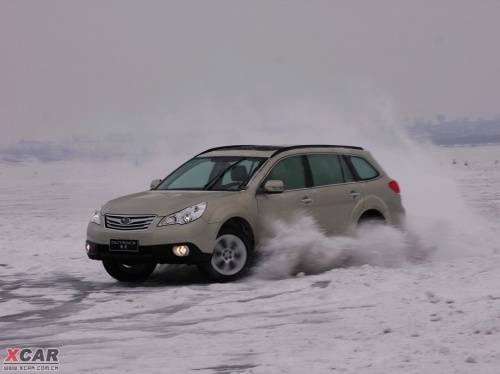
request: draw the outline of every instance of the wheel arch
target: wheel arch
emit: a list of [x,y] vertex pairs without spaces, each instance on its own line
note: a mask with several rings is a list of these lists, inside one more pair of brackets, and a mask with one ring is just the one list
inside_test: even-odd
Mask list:
[[380,210],[371,208],[365,211],[361,214],[357,221],[358,226],[361,222],[372,221],[382,221],[387,224],[387,219],[383,213]]
[[255,246],[255,239],[253,230],[251,226],[248,221],[241,217],[231,217],[224,222],[220,228],[219,233],[226,228],[231,228],[243,233],[248,240],[251,246],[251,250],[253,250]]

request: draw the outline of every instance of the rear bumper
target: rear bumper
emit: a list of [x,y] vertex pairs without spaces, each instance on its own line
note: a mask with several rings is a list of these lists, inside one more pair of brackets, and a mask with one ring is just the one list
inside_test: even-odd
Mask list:
[[395,227],[402,229],[406,229],[406,213],[403,207],[401,206],[400,210],[399,210],[394,214],[392,215],[390,224]]
[[[87,240],[86,245],[87,254],[90,259],[105,261],[112,261],[128,263],[149,263],[172,264],[193,264],[206,262],[210,262],[212,257],[212,253],[204,253],[195,245],[191,243],[167,244],[161,245],[139,246],[138,252],[129,252],[109,251],[109,245],[100,244]],[[189,246],[189,255],[182,257],[176,256],[172,250],[174,246],[181,244]]]

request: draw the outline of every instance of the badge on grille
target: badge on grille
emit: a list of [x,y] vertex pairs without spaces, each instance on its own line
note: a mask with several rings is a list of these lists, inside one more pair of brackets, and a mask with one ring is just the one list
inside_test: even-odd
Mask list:
[[121,218],[121,223],[124,224],[129,224],[131,221],[131,219],[127,217],[123,217],[125,218]]

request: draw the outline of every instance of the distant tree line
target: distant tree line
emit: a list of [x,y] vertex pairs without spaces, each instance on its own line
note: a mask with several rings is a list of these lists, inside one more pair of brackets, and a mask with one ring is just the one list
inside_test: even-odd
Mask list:
[[142,157],[145,153],[138,154],[133,138],[129,136],[113,135],[104,140],[100,140],[81,137],[76,137],[70,140],[58,142],[44,141],[33,141],[23,140],[18,143],[4,146],[0,145],[0,163],[17,163],[32,160],[47,162],[66,160],[106,160]]
[[448,121],[444,115],[440,114],[437,117],[437,124],[422,118],[417,119],[414,124],[407,126],[412,137],[423,140],[429,140],[438,145],[448,146],[457,145],[500,144],[500,114],[492,119],[486,119],[480,118],[476,120],[472,121],[468,118],[449,120]]

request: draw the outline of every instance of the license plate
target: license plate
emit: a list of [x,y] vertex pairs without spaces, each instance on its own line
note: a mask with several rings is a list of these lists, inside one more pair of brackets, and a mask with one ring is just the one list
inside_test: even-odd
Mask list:
[[115,239],[111,239],[110,242],[109,250],[112,251],[117,251],[134,252],[138,252],[139,245],[138,244],[138,240],[133,240]]

